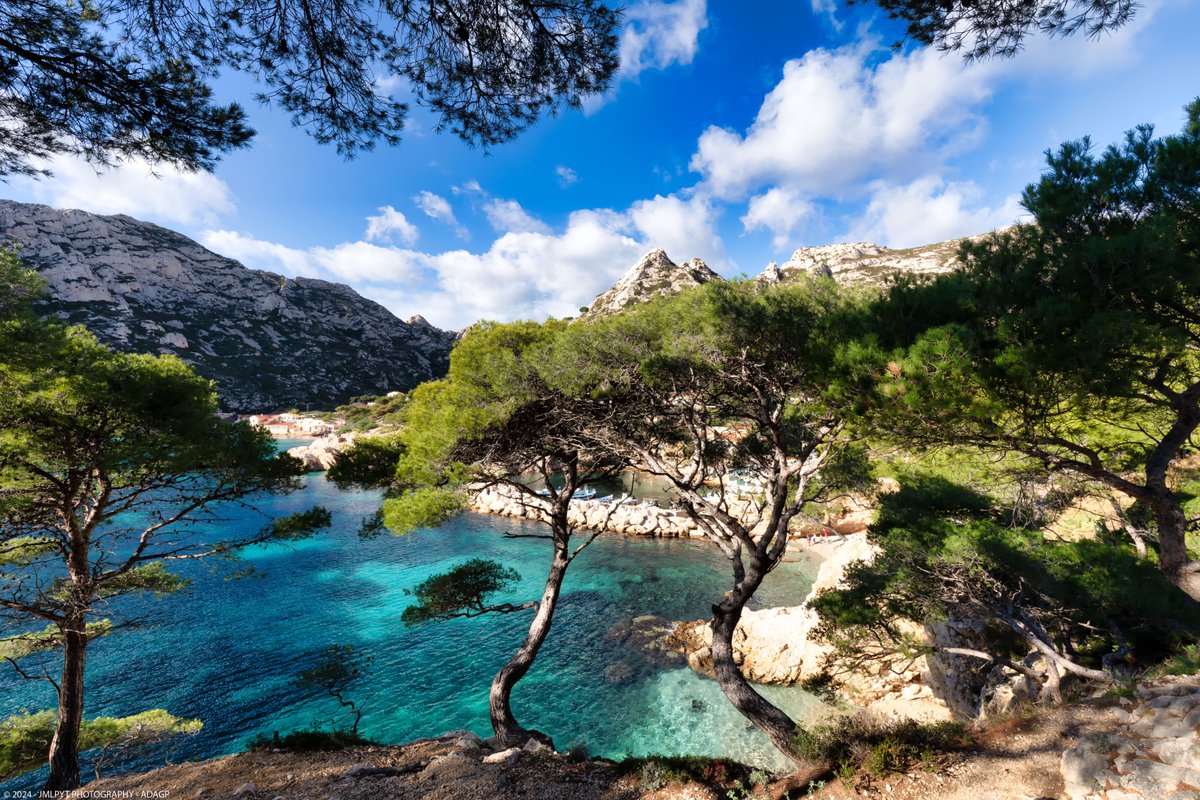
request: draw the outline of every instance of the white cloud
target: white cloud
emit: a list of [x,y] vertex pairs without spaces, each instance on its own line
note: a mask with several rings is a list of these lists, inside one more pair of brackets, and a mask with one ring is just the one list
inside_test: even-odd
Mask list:
[[843,29],[844,24],[837,16],[837,4],[836,0],[810,0],[812,10],[815,16],[824,16],[834,30],[839,32]]
[[13,187],[26,193],[34,200],[59,208],[73,208],[100,214],[123,214],[164,224],[188,226],[216,224],[220,218],[236,211],[233,193],[224,182],[210,173],[184,171],[168,165],[152,166],[143,159],[131,159],[120,167],[98,168],[81,159],[70,157],[57,157],[37,165],[52,171],[52,177],[37,179],[18,177],[12,180]]
[[467,181],[461,185],[452,186],[451,191],[454,196],[476,194],[487,194],[477,180],[472,179]]
[[550,233],[550,228],[543,221],[532,216],[516,200],[505,200],[495,199],[488,202],[483,209],[486,216],[493,229],[501,233],[512,232]]
[[543,319],[549,316],[571,316],[611,285],[648,250],[662,246],[678,261],[698,256],[712,262],[721,260],[724,252],[715,230],[716,212],[707,200],[697,197],[682,199],[673,195],[640,201],[625,211],[595,209],[574,211],[560,231],[529,215],[514,201],[493,200],[484,209],[503,232],[483,253],[461,250],[433,253],[363,241],[302,249],[264,241],[233,230],[209,230],[199,237],[205,246],[255,267],[272,269],[290,276],[314,277],[348,283],[364,295],[382,303],[403,318],[418,313],[445,328],[462,328],[481,319]]
[[648,69],[663,69],[675,64],[690,64],[698,50],[699,33],[708,26],[706,0],[676,0],[672,2],[657,2],[653,0],[643,0],[625,9],[625,27],[622,33],[619,50],[621,77],[631,79]]
[[716,230],[717,211],[707,198],[697,195],[685,200],[674,194],[636,202],[629,209],[629,219],[650,247],[662,247],[676,263],[698,256],[714,264],[722,264],[725,259],[724,247]]
[[880,183],[874,186],[870,202],[860,221],[844,239],[848,241],[871,241],[893,247],[910,247],[993,230],[1015,223],[1023,212],[1017,195],[1010,195],[994,208],[978,206],[983,194],[973,182],[946,182],[937,176],[924,176],[905,185]]
[[559,165],[555,167],[555,172],[558,178],[559,183],[562,188],[566,188],[575,184],[578,180],[578,175],[574,169],[564,165]]
[[712,126],[702,134],[690,166],[703,176],[703,186],[721,199],[739,199],[762,186],[785,185],[807,197],[838,196],[870,177],[911,178],[977,139],[983,123],[976,109],[991,95],[990,63],[966,65],[956,56],[945,57],[930,49],[894,54],[878,62],[872,60],[878,51],[871,43],[832,51],[817,49],[786,63],[782,80],[766,96],[753,123],[744,134]]
[[[619,66],[615,82],[635,80],[641,73],[651,69],[665,69],[676,64],[690,64],[699,50],[699,35],[708,25],[706,0],[676,0],[672,2],[656,0],[643,0],[624,9],[624,25],[619,42]],[[616,92],[615,88],[604,94],[585,97],[582,104],[585,114],[592,114],[614,97]]]
[[277,271],[289,277],[314,277],[318,270],[308,256],[307,251],[257,239],[235,231],[225,230],[206,230],[197,238],[203,246],[222,255],[235,259],[252,268]]
[[379,207],[379,215],[367,217],[366,240],[371,241],[398,241],[405,244],[411,244],[417,240],[419,232],[415,225],[408,221],[404,214],[390,206]]
[[430,218],[444,223],[452,227],[459,238],[469,238],[469,232],[457,219],[453,210],[448,201],[443,197],[428,191],[423,191],[413,197],[413,202]]
[[750,199],[747,212],[741,219],[745,231],[749,232],[759,229],[770,230],[773,235],[772,244],[778,250],[784,249],[791,241],[793,232],[816,212],[815,206],[793,189],[776,187]]
[[524,232],[503,234],[483,254],[458,250],[427,257],[427,263],[436,275],[438,291],[414,300],[413,309],[432,319],[447,319],[459,327],[483,318],[508,320],[519,318],[543,319],[547,316],[570,316],[615,282],[648,247],[626,234],[627,218],[614,212],[589,210],[573,212],[562,233]]
[[349,283],[357,288],[370,283],[386,284],[411,281],[419,278],[422,265],[419,253],[392,246],[382,246],[364,241],[344,243],[331,247],[295,248],[256,239],[250,235],[228,230],[209,230],[202,233],[199,238],[204,247],[237,260],[252,268],[277,270],[289,277],[313,277]]

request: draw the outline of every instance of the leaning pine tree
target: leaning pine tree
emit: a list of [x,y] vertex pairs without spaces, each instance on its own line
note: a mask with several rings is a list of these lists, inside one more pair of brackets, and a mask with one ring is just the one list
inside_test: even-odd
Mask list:
[[383,469],[388,443],[365,439],[349,451],[330,473],[338,483],[385,486],[388,495],[377,521],[395,534],[442,523],[464,508],[465,492],[497,487],[547,528],[544,534],[521,534],[548,540],[551,560],[540,600],[516,604],[492,602],[489,597],[510,587],[518,576],[494,562],[475,558],[414,588],[418,603],[405,612],[406,624],[493,613],[534,612],[526,639],[491,682],[488,711],[496,740],[502,747],[523,746],[532,738],[550,744],[549,736],[518,724],[511,705],[512,688],[528,673],[551,629],[563,582],[571,563],[597,535],[592,531],[577,543],[567,510],[573,495],[587,482],[611,475],[616,462],[596,462],[586,426],[594,403],[565,396],[549,386],[542,361],[547,347],[563,330],[562,323],[523,323],[477,325],[454,349],[447,379],[418,386],[406,411],[404,432],[391,443],[395,466],[390,475]]
[[[829,279],[813,278],[788,286],[764,288],[748,282],[716,283],[609,318],[573,327],[556,346],[550,373],[562,393],[611,411],[592,415],[589,438],[604,456],[669,481],[685,511],[731,564],[732,582],[712,607],[712,654],[716,679],[732,705],[764,733],[797,768],[796,780],[813,779],[830,766],[809,762],[796,745],[797,723],[755,690],[736,664],[733,637],[747,603],[784,556],[790,530],[801,522],[807,506],[830,498],[866,477],[866,462],[854,445],[849,423],[856,415],[860,394],[843,376],[856,374],[842,363],[843,349],[859,304]],[[738,489],[729,472],[742,467],[754,487]]]

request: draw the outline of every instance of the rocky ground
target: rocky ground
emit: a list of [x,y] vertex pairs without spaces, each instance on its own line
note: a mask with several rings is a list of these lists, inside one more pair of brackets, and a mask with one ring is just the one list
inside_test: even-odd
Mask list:
[[[861,776],[846,784],[836,779],[791,796],[835,800],[890,798],[897,800],[1135,800],[1200,800],[1200,675],[1141,687],[1131,698],[1098,697],[1061,707],[1010,716],[975,731],[973,748],[945,756],[932,765],[883,777]],[[783,797],[784,783],[744,790],[735,784],[712,785],[649,780],[646,772],[606,762],[571,758],[536,745],[497,752],[472,734],[460,732],[395,747],[358,747],[330,753],[299,754],[276,752],[244,753],[207,762],[169,766],[150,773],[105,779],[84,787],[90,793],[133,792],[127,797],[168,797],[177,800],[493,800],[748,800]]]
[[168,797],[172,800],[277,800],[393,800],[506,800],[520,798],[527,800],[632,800],[643,796],[635,780],[624,776],[611,764],[586,761],[577,762],[546,752],[518,751],[486,752],[472,734],[412,742],[401,746],[355,747],[339,751],[312,753],[254,752],[229,756],[209,762],[174,765],[144,774],[103,779],[84,788],[93,796],[121,796],[101,793],[132,791],[132,797]]

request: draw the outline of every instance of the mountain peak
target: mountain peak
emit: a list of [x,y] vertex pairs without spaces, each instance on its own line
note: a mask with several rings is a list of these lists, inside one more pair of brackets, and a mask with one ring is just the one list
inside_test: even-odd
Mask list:
[[586,316],[598,316],[616,313],[630,305],[643,302],[657,296],[677,293],[685,288],[700,285],[720,277],[698,257],[679,264],[673,263],[663,248],[655,248],[647,253],[623,275],[613,287],[595,298],[586,312]]

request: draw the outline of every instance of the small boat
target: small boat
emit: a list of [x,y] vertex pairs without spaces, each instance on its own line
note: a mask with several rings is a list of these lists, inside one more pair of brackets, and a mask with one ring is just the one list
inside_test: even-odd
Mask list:
[[610,502],[614,499],[612,494],[610,494],[605,496],[593,498],[595,502],[606,503]]
[[[589,487],[583,487],[573,492],[571,499],[590,499],[596,496],[596,490]],[[550,495],[550,491],[544,488],[537,491],[537,495],[545,497]]]
[[[570,499],[591,499],[595,497],[597,491],[593,488],[588,487],[584,487],[574,491]],[[537,494],[541,496],[550,496],[550,491],[544,488],[537,491]]]

